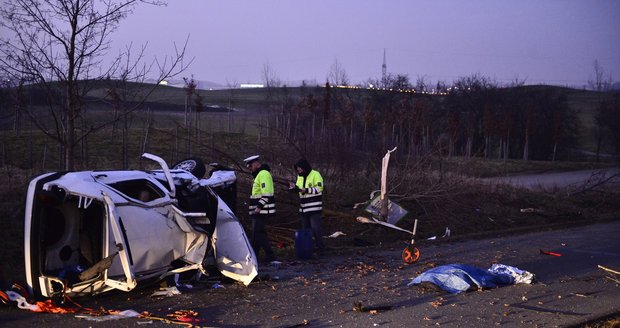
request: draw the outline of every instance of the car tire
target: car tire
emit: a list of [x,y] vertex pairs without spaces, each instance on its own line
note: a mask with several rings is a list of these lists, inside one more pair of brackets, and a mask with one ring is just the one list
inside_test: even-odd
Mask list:
[[5,292],[0,290],[0,304],[5,305],[11,305],[11,302],[9,297]]
[[189,172],[197,178],[202,179],[206,173],[206,169],[203,160],[199,158],[195,157],[191,157],[180,161],[176,163],[172,166],[172,169],[181,169],[185,170]]

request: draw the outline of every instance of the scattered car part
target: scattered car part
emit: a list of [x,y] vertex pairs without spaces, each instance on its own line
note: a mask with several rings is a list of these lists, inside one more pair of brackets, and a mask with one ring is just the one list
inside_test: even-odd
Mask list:
[[197,178],[202,179],[206,173],[206,169],[204,163],[202,159],[195,157],[182,160],[176,163],[172,166],[172,169],[180,169],[185,170],[189,172]]
[[409,245],[403,250],[402,254],[402,258],[405,263],[410,264],[414,263],[418,261],[420,257],[420,251],[415,245],[415,241],[413,237],[414,237],[416,233],[418,220],[416,218],[414,222],[414,227],[412,231],[412,237],[410,245]]

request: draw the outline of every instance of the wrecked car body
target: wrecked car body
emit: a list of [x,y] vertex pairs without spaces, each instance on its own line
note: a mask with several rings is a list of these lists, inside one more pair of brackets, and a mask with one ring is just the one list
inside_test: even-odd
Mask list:
[[143,157],[159,163],[161,169],[149,171],[128,170],[122,171],[92,171],[47,173],[33,179],[29,186],[26,203],[24,245],[26,280],[28,288],[37,296],[52,297],[60,295],[76,296],[97,294],[114,289],[129,291],[135,288],[140,281],[161,279],[168,275],[191,270],[199,270],[205,273],[205,266],[211,262],[224,275],[248,285],[257,274],[256,256],[238,219],[228,205],[214,190],[225,190],[237,180],[233,171],[217,170],[207,179],[199,179],[180,165],[171,170],[162,158],[145,153]]

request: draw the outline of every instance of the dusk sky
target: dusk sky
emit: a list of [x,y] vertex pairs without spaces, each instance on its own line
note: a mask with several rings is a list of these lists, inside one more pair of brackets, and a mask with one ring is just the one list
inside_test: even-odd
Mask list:
[[189,35],[188,56],[195,59],[183,76],[222,84],[259,83],[263,81],[263,69],[266,64],[283,83],[293,84],[302,80],[324,83],[333,64],[337,61],[353,84],[381,77],[384,48],[386,53],[388,74],[407,74],[413,84],[419,76],[433,83],[439,80],[450,83],[454,79],[475,74],[486,76],[501,84],[517,80],[530,84],[584,86],[593,76],[595,59],[614,81],[620,80],[620,0],[486,0],[428,0],[288,0],[169,0],[166,7],[142,5],[123,21],[114,36],[114,46],[119,48],[131,42],[135,45],[148,43],[148,56],[173,54],[173,44],[182,45]]

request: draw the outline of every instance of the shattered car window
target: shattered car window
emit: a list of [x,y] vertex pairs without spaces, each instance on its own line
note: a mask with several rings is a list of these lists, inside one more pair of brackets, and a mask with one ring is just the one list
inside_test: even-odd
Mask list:
[[139,200],[143,202],[149,202],[164,197],[165,195],[162,191],[155,186],[148,180],[132,180],[128,181],[123,181],[107,185],[115,189],[121,193],[133,199]]

